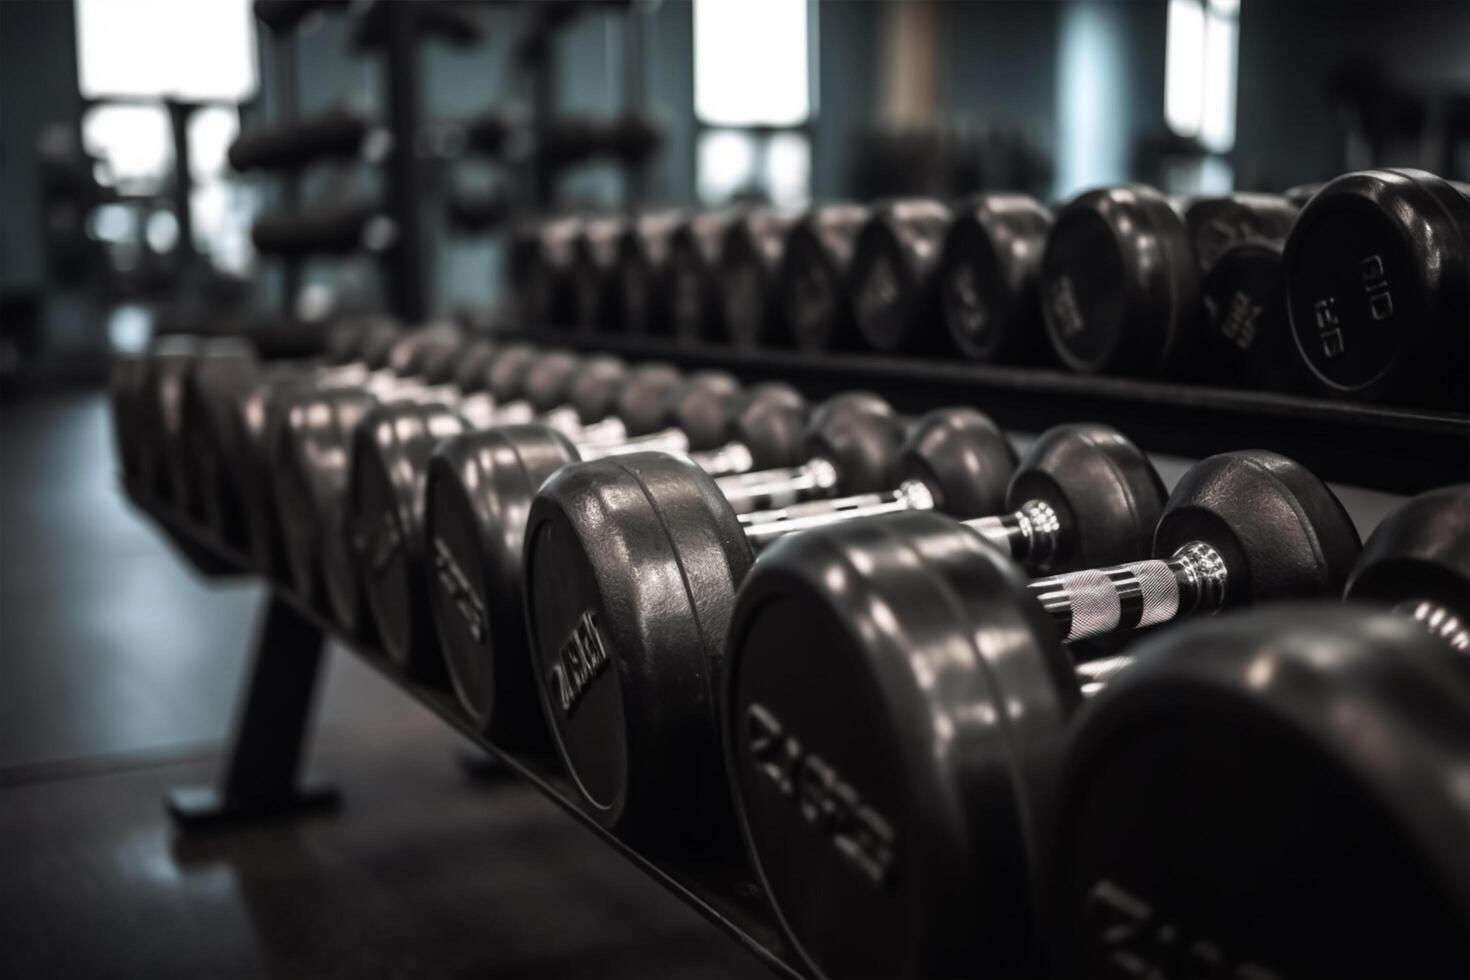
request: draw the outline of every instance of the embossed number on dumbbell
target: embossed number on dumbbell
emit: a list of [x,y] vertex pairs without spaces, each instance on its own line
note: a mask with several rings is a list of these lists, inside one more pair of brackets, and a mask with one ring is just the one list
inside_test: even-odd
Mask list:
[[805,752],[798,738],[785,733],[777,717],[758,702],[747,709],[747,747],[760,772],[769,777],[783,795],[792,796],[802,818],[821,832],[839,852],[876,885],[883,885],[890,880],[895,856],[895,835],[891,823],[858,796],[857,792],[832,766],[815,753]]
[[1124,976],[1157,978],[1178,977],[1217,977],[1241,980],[1272,980],[1280,975],[1274,971],[1248,961],[1234,963],[1216,943],[1204,938],[1190,938],[1173,923],[1160,918],[1150,904],[1110,880],[1101,880],[1094,885],[1088,895],[1089,925],[1093,941],[1106,951],[1106,960]]
[[379,533],[363,543],[362,553],[367,554],[369,570],[375,575],[381,575],[401,550],[402,537],[396,515],[391,512],[385,512],[379,522]]
[[1359,264],[1365,291],[1368,296],[1370,313],[1376,322],[1392,318],[1394,311],[1394,305],[1382,259],[1380,255],[1374,254],[1361,260]]
[[579,618],[571,633],[558,649],[557,660],[550,673],[550,685],[564,714],[569,716],[592,683],[605,669],[609,661],[609,654],[594,611],[588,609]]
[[1071,278],[1063,276],[1050,288],[1048,299],[1051,309],[1064,336],[1071,337],[1082,333],[1086,326],[1075,293]]
[[476,643],[483,642],[488,630],[488,617],[484,605],[474,593],[468,579],[455,561],[451,550],[441,538],[435,538],[433,545],[433,560],[439,582],[466,623],[472,638]]

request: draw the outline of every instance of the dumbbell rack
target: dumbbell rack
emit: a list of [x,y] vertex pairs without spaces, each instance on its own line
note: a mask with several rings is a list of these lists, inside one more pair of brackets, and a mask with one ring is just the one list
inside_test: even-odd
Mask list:
[[914,413],[952,405],[970,405],[987,412],[1006,430],[1035,433],[1061,422],[1091,419],[1108,421],[1150,452],[1195,458],[1248,447],[1267,448],[1294,458],[1325,480],[1406,495],[1465,481],[1470,474],[1470,416],[1438,410],[1369,404],[1139,379],[1080,375],[1054,369],[976,364],[956,357],[938,359],[853,353],[803,353],[792,350],[743,350],[714,345],[680,345],[671,340],[544,330],[522,332],[519,340],[615,354],[632,361],[665,360],[685,369],[726,369],[746,381],[787,380],[813,401],[845,390],[868,389],[883,395],[898,409]]
[[[229,752],[218,786],[179,788],[169,794],[166,807],[183,831],[202,830],[336,805],[339,795],[330,787],[298,784],[301,755],[326,641],[331,639],[364,661],[515,775],[534,787],[648,876],[721,929],[774,972],[787,977],[803,977],[797,957],[785,939],[745,857],[732,837],[727,848],[696,856],[664,858],[644,854],[602,828],[579,808],[571,782],[560,772],[553,755],[535,756],[507,752],[486,740],[463,718],[452,691],[410,680],[373,643],[343,634],[327,615],[287,589],[274,585],[262,603],[249,671],[238,708]],[[188,564],[207,579],[258,575],[249,557],[221,543],[215,534],[123,482],[128,500],[157,523]]]

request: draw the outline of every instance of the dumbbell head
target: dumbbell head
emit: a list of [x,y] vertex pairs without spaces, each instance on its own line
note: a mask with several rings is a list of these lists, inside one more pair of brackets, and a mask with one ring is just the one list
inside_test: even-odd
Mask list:
[[325,347],[325,360],[328,365],[341,365],[353,362],[365,362],[374,367],[379,366],[387,351],[399,335],[398,326],[391,320],[384,317],[367,316],[346,318],[335,323],[328,329]]
[[1470,753],[1470,697],[1440,641],[1403,617],[1347,606],[1287,604],[1193,622],[1161,633],[1137,645],[1135,661],[1075,718],[1044,845],[1047,924],[1058,975],[1139,974],[1265,976],[1464,976],[1470,968],[1464,927],[1470,913],[1470,800],[1454,780]]
[[223,541],[234,548],[244,548],[247,544],[241,485],[250,473],[239,464],[246,449],[238,444],[234,415],[240,402],[261,379],[261,367],[253,349],[243,343],[202,356],[185,382],[183,447],[194,490],[193,510],[198,518]]
[[906,435],[903,423],[892,414],[886,403],[867,393],[851,393],[824,402],[811,416],[803,443],[802,456],[806,459],[822,459],[834,465],[838,475],[837,495],[876,492],[891,488],[895,482],[895,464]]
[[444,325],[436,325],[418,329],[401,335],[393,344],[387,356],[387,369],[400,376],[424,376],[428,381],[428,375],[435,374],[432,384],[447,380],[463,340],[457,328]]
[[884,352],[942,349],[947,340],[937,328],[937,274],[943,240],[952,217],[948,208],[940,202],[926,199],[899,199],[876,206],[858,234],[847,286],[857,326],[869,347]]
[[1015,453],[1003,433],[988,416],[967,408],[950,408],[931,412],[919,419],[909,433],[897,458],[895,476],[900,481],[920,481],[934,497],[934,509],[955,518],[970,518],[994,514],[1001,511],[1016,464]]
[[360,388],[325,389],[292,399],[273,438],[274,484],[286,560],[292,586],[307,602],[329,609],[342,627],[354,632],[360,623],[361,594],[355,555],[349,552],[345,493],[349,476],[349,449],[353,430],[378,403],[376,398]]
[[426,481],[424,538],[428,552],[429,597],[438,638],[453,686],[472,723],[499,744],[524,747],[545,744],[545,728],[534,689],[525,635],[521,555],[527,516],[537,488],[556,470],[578,458],[575,447],[563,436],[546,426],[506,426],[467,434],[440,444],[430,460]]
[[757,471],[794,465],[800,461],[808,411],[806,400],[791,386],[783,382],[767,382],[752,386],[736,394],[728,408],[721,443],[739,443],[751,452],[751,470]]
[[1293,342],[1287,315],[1281,244],[1267,241],[1243,241],[1230,246],[1218,255],[1202,281],[1204,320],[1199,356],[1207,379],[1223,386],[1289,393],[1304,390],[1307,381]]
[[675,336],[686,343],[725,337],[718,291],[718,266],[722,237],[735,212],[724,210],[694,214],[673,230],[669,243],[667,304],[666,317]]
[[677,368],[665,363],[639,364],[629,372],[626,381],[618,391],[615,414],[623,421],[630,436],[650,434],[665,427],[667,414],[667,404],[672,392],[681,385],[681,375]]
[[1040,310],[1039,279],[1042,249],[1051,224],[1050,211],[1030,196],[1008,193],[987,193],[965,200],[958,206],[944,242],[939,276],[940,308],[949,333],[960,350],[970,358],[984,362],[1024,363],[1037,360],[1047,348]]
[[1071,664],[1054,626],[1029,596],[1018,568],[957,522],[934,513],[908,513],[785,537],[768,548],[742,587],[730,622],[721,705],[728,768],[744,843],[782,923],[814,976],[1038,975],[1030,919],[1030,873],[1036,857],[1030,820],[1043,799],[1066,720],[1080,699]]
[[669,247],[673,231],[683,222],[679,212],[662,212],[641,216],[624,227],[617,241],[616,270],[616,294],[620,307],[619,318],[623,331],[631,335],[661,335],[668,332],[665,317],[664,291],[667,287]]
[[1160,477],[1142,450],[1114,428],[1096,423],[1060,425],[1044,432],[1024,455],[1006,494],[1006,509],[1017,510],[1036,500],[1049,506],[1058,522],[1057,550],[1049,557],[1027,562],[1034,570],[1050,572],[1101,566],[1137,560],[1147,555],[1167,499]]
[[484,389],[500,404],[519,399],[522,395],[527,376],[538,360],[539,354],[530,344],[516,343],[504,347],[489,361],[484,373]]
[[581,223],[573,245],[573,286],[572,295],[575,327],[591,331],[617,329],[616,292],[612,286],[616,265],[617,241],[623,230],[623,222],[612,218],[589,218]]
[[1043,253],[1041,272],[1042,306],[1049,340],[1056,354],[1072,370],[1090,373],[1158,374],[1182,370],[1188,333],[1199,302],[1198,277],[1187,230],[1178,212],[1164,195],[1142,184],[1087,191],[1058,211]]
[[786,338],[776,287],[784,240],[793,220],[790,215],[767,209],[753,209],[736,214],[726,225],[721,241],[717,290],[721,311],[721,322],[728,338],[736,347],[748,348],[784,345]]
[[564,327],[572,324],[577,314],[575,299],[575,245],[580,223],[576,218],[561,218],[543,222],[530,230],[516,255],[511,258],[513,281],[516,285],[522,314],[532,325]]
[[625,362],[610,355],[595,355],[583,359],[571,382],[566,401],[577,413],[580,420],[585,424],[599,421],[612,415],[616,407],[619,393],[628,380],[629,370]]
[[[634,454],[572,465],[555,472],[535,497],[526,531],[524,564],[529,635],[537,687],[559,753],[599,823],[628,840],[646,843],[710,839],[709,814],[720,812],[724,792],[712,706],[719,658],[735,590],[755,557],[732,510],[714,482],[690,462],[668,455]],[[671,769],[693,775],[675,786],[664,778]]]
[[479,391],[487,386],[488,374],[501,349],[495,342],[482,339],[470,342],[461,351],[452,378],[452,383],[460,390],[466,392]]
[[1195,259],[1201,274],[1207,272],[1227,248],[1244,241],[1284,242],[1300,208],[1285,196],[1259,193],[1235,193],[1229,195],[1200,197],[1190,201],[1184,208],[1184,217]]
[[1447,182],[1417,170],[1375,170],[1343,175],[1325,185],[1304,208],[1286,244],[1284,259],[1288,307],[1294,340],[1317,387],[1329,393],[1364,399],[1395,397],[1466,407],[1466,367],[1470,354],[1470,201]]
[[847,293],[848,273],[858,233],[869,215],[867,209],[861,205],[839,203],[814,205],[788,231],[777,276],[777,292],[782,316],[797,347],[809,351],[854,348],[859,340]]
[[1470,625],[1470,484],[1462,484],[1423,493],[1392,511],[1370,535],[1349,578],[1345,594],[1350,599],[1397,607],[1406,603],[1429,602],[1457,616],[1461,630]]
[[443,662],[438,653],[423,577],[427,567],[422,529],[424,481],[428,460],[437,444],[466,430],[465,420],[450,408],[441,404],[401,402],[374,407],[355,429],[348,488],[346,532],[359,574],[358,578],[382,648],[392,662],[412,676],[429,681],[443,679]]
[[1340,594],[1361,548],[1357,532],[1341,503],[1323,483],[1301,465],[1275,453],[1255,450],[1220,454],[1201,461],[1183,475],[1165,505],[1154,538],[1154,555],[1167,558],[1185,545],[1201,541],[1218,551],[1229,573],[1223,605]]
[[572,386],[582,367],[581,357],[569,351],[555,350],[538,353],[527,370],[517,397],[524,399],[535,412],[544,413],[568,403]]
[[669,391],[661,408],[664,426],[680,429],[687,435],[690,449],[696,451],[715,449],[723,444],[729,422],[731,409],[741,390],[739,382],[732,375],[722,371],[705,370],[692,373],[682,380]]

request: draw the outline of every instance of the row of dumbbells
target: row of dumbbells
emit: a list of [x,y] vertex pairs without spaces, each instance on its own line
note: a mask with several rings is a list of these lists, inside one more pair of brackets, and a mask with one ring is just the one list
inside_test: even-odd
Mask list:
[[[1470,762],[1469,489],[1460,486],[1413,499],[1384,522],[1364,547],[1332,492],[1296,463],[1268,452],[1231,453],[1197,463],[1168,494],[1145,454],[1105,424],[1064,425],[1039,435],[1022,455],[984,414],[962,407],[904,420],[873,395],[852,392],[811,408],[783,384],[741,388],[732,379],[421,332],[404,338],[380,328],[360,331],[325,366],[277,368],[247,384],[218,385],[239,351],[162,349],[121,371],[119,433],[129,478],[257,551],[253,505],[209,503],[264,477],[282,560],[267,569],[425,683],[451,682],[471,723],[503,747],[530,752],[551,742],[589,813],[611,831],[647,850],[718,847],[736,822],[781,920],[810,967],[826,975],[1032,974],[1046,949],[1066,974],[1463,974],[1470,909],[1470,803],[1459,784]],[[207,448],[187,430],[216,413],[236,418],[234,443]],[[1172,621],[1255,604],[1263,609],[1174,627]],[[170,442],[187,449],[181,465],[140,461],[140,449],[167,460]]]
[[799,215],[764,209],[654,213],[635,218],[560,218],[526,229],[512,253],[511,270],[523,313],[532,324],[761,348],[840,349],[954,355],[1000,364],[1064,366],[1079,372],[1163,378],[1277,392],[1318,392],[1358,399],[1467,408],[1467,338],[1470,334],[1470,206],[1465,187],[1416,170],[1358,172],[1282,195],[1248,194],[1178,200],[1142,184],[1093,190],[1053,209],[1025,195],[987,192],[951,205],[928,199],[893,200],[873,205],[820,204]]

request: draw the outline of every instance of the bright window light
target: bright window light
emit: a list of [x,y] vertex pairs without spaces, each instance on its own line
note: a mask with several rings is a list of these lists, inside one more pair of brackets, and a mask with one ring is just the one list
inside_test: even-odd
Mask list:
[[695,106],[697,117],[706,124],[724,126],[789,126],[804,123],[811,115],[810,79],[808,63],[809,43],[808,0],[695,0],[693,12],[694,34]]
[[708,204],[725,203],[736,194],[751,188],[755,180],[758,162],[755,138],[747,133],[736,131],[708,131],[699,136],[697,151],[698,194],[701,201]]
[[169,117],[164,107],[149,105],[102,105],[89,110],[82,121],[82,142],[86,150],[106,161],[113,177],[119,184],[132,189],[155,187],[172,168],[173,148]]
[[79,87],[84,97],[127,96],[154,97],[169,95],[190,99],[246,100],[257,90],[254,27],[249,0],[76,0]]
[[1165,117],[1170,129],[1180,136],[1199,139],[1206,148],[1214,152],[1228,152],[1234,143],[1238,32],[1238,1],[1229,0],[1170,0],[1168,11],[1166,66]]
[[800,133],[779,133],[772,137],[766,147],[765,165],[767,189],[772,204],[784,208],[795,208],[808,203],[810,192],[810,143],[806,136]]

